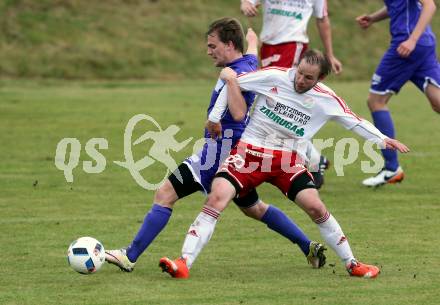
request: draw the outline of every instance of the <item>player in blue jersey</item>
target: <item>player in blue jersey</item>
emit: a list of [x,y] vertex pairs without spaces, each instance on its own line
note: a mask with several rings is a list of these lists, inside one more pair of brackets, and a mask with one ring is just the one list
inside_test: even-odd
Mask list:
[[[392,94],[397,94],[402,86],[408,81],[413,82],[427,97],[433,110],[440,114],[440,66],[436,54],[436,38],[429,24],[437,8],[433,0],[384,0],[385,6],[379,10],[369,15],[363,15],[356,18],[357,22],[362,28],[366,29],[375,22],[390,18],[391,45],[384,55],[372,78],[368,102],[368,106],[371,112],[375,126],[385,135],[394,138],[394,125],[387,104]],[[385,166],[377,175],[364,180],[363,184],[367,186],[378,186],[390,183],[402,182],[405,174],[399,164],[396,151],[386,149],[381,151],[385,160]]]
[[[154,202],[151,209],[146,216],[136,236],[127,248],[106,251],[106,260],[110,263],[114,264],[124,271],[132,272],[138,258],[165,227],[171,216],[174,205],[178,200],[199,190],[206,194],[210,192],[211,183],[219,166],[229,154],[232,147],[236,144],[244,130],[248,120],[248,113],[254,99],[254,93],[248,92],[243,94],[246,103],[228,103],[228,108],[223,115],[221,121],[223,127],[221,139],[215,141],[209,139],[209,135],[205,129],[206,141],[202,149],[196,154],[186,159],[155,193]],[[249,46],[247,54],[243,55],[243,33],[241,25],[235,18],[223,18],[212,23],[207,33],[207,52],[217,67],[229,67],[239,74],[256,70],[257,64],[257,36],[251,29],[246,37]],[[314,268],[322,267],[325,263],[324,247],[319,243],[310,241],[294,222],[290,219],[280,210],[261,201],[255,191],[247,196],[236,200],[237,204],[247,216],[257,219],[264,223],[271,229],[282,235],[298,245]],[[208,116],[211,111],[220,92],[225,84],[219,79],[212,93],[210,104],[208,108]],[[213,209],[206,213],[217,213]],[[196,234],[190,230],[187,234]]]

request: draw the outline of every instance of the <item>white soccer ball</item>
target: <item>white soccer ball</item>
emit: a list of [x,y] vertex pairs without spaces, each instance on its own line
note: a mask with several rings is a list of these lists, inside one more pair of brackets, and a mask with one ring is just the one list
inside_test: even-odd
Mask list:
[[94,238],[90,237],[81,237],[71,243],[68,249],[67,256],[69,265],[76,271],[82,274],[91,274],[97,272],[102,266],[105,261],[105,250],[103,245],[99,241]]

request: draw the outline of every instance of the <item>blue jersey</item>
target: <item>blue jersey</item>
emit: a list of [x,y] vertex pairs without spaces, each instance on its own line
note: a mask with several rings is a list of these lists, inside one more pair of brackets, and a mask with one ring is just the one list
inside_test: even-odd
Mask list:
[[[240,138],[240,137],[246,126],[248,119],[248,113],[243,120],[239,121],[235,121],[227,108],[224,113],[220,122],[222,125],[222,130],[232,129],[234,133],[233,138]],[[239,74],[257,70],[258,60],[255,55],[244,55],[244,56],[226,65],[230,68]],[[219,79],[212,93],[210,103],[207,112],[208,117],[218,97],[225,84],[221,79]],[[253,92],[243,92],[244,98],[249,109],[253,102],[255,95]],[[210,137],[206,129],[205,128],[205,139]]]
[[[398,44],[408,39],[410,35],[413,31],[420,17],[422,6],[418,0],[384,0],[390,19],[390,31],[392,38],[391,42],[393,45]],[[433,46],[436,42],[434,33],[432,31],[430,26],[428,25],[423,33],[420,37],[417,44],[423,46]]]
[[[238,122],[234,120],[230,112],[226,109],[221,120],[223,135],[222,139],[217,139],[216,141],[206,140],[202,149],[193,155],[186,159],[183,163],[187,165],[190,169],[194,179],[202,186],[205,193],[209,193],[211,189],[211,184],[219,166],[226,158],[231,150],[239,140],[248,122],[248,113],[244,119]],[[236,60],[227,65],[239,74],[257,70],[258,58],[254,55],[244,55],[243,57]],[[214,106],[219,94],[225,85],[223,81],[219,79],[212,93],[210,104],[208,108],[208,116]],[[255,95],[253,92],[242,92],[247,104],[248,110],[252,105]],[[205,128],[205,139],[210,137]],[[227,130],[232,130],[233,134],[224,132]]]

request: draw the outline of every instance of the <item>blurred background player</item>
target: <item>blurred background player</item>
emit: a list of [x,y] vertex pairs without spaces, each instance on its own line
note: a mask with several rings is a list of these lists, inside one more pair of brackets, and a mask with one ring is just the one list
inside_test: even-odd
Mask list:
[[[210,192],[211,184],[218,167],[224,160],[240,138],[248,121],[248,112],[254,100],[254,92],[243,92],[245,102],[233,103],[228,103],[228,109],[222,113],[221,121],[224,128],[221,132],[221,139],[211,140],[206,129],[205,132],[206,141],[202,150],[196,154],[186,159],[155,193],[154,202],[151,209],[146,216],[136,236],[127,248],[106,251],[106,259],[109,263],[117,265],[122,271],[132,272],[138,258],[165,227],[169,220],[175,203],[180,199],[198,191],[202,191],[206,194]],[[215,67],[229,67],[239,74],[256,70],[257,66],[257,36],[252,30],[248,31],[247,38],[249,46],[247,54],[243,55],[243,31],[241,25],[235,18],[223,18],[212,23],[206,35],[207,41],[207,54],[213,59]],[[273,230],[297,244],[314,268],[319,268],[325,264],[324,247],[319,243],[310,241],[297,225],[280,210],[259,200],[257,193],[254,192],[236,202],[246,207],[241,209],[246,215],[261,221]],[[214,106],[217,98],[225,85],[223,81],[219,79],[213,91],[208,109],[208,116]]]
[[[433,110],[440,114],[440,66],[436,54],[436,38],[429,25],[435,13],[436,7],[433,0],[385,0],[385,6],[372,14],[359,16],[356,19],[361,28],[366,29],[376,22],[390,18],[391,43],[381,60],[372,78],[368,101],[368,105],[375,125],[381,132],[390,137],[395,137],[394,125],[387,104],[392,94],[397,94],[403,85],[408,81],[413,82],[427,97]],[[363,185],[371,187],[400,182],[404,179],[404,173],[398,162],[397,151],[385,149],[382,152],[385,162],[384,168],[375,176],[364,180]]]
[[[255,17],[258,13],[258,7],[261,3],[263,7],[263,21],[262,30],[260,36],[262,43],[260,55],[262,67],[275,66],[290,68],[297,65],[299,59],[304,52],[308,49],[309,39],[307,32],[308,23],[312,15],[316,18],[316,25],[327,57],[335,74],[342,73],[342,65],[338,59],[334,56],[332,42],[331,26],[327,10],[327,0],[294,0],[276,1],[254,0],[241,0],[241,10],[244,15],[248,17]],[[308,146],[308,152],[307,156],[310,161],[308,166],[314,177],[318,190],[324,182],[324,170],[328,168],[329,164],[328,160],[310,143]]]
[[[303,164],[304,151],[298,150],[302,143],[308,141],[330,120],[334,120],[346,128],[371,141],[402,152],[409,152],[408,148],[398,141],[385,136],[369,122],[356,116],[343,101],[329,88],[320,82],[330,73],[330,64],[321,52],[309,49],[300,61],[297,69],[282,70],[271,68],[238,76],[232,69],[224,68],[220,76],[226,81],[227,85],[218,98],[214,109],[208,117],[211,122],[219,122],[217,108],[225,108],[228,102],[243,99],[240,90],[252,91],[256,93],[255,110],[250,117],[250,121],[239,142],[222,165],[213,182],[212,189],[202,211],[188,231],[195,234],[187,234],[182,251],[182,256],[174,261],[164,256],[160,261],[161,267],[173,277],[188,277],[188,270],[212,235],[221,212],[226,208],[231,199],[245,197],[265,181],[277,187],[283,194],[302,208],[317,225],[322,237],[341,259],[350,275],[368,278],[375,278],[380,272],[378,267],[361,263],[355,259],[347,239],[337,221],[326,208],[320,198],[310,174]],[[304,114],[309,118],[305,124],[299,124],[297,119],[289,117],[284,110],[288,108]],[[307,100],[314,100],[314,107],[305,106]],[[249,166],[257,168],[249,173]],[[274,87],[278,88],[276,93],[270,89]]]
[[260,55],[262,67],[275,66],[290,68],[298,64],[299,59],[303,53],[307,50],[309,42],[309,38],[307,34],[307,29],[308,23],[312,15],[316,18],[316,23],[324,48],[327,57],[331,64],[332,71],[338,75],[342,70],[342,65],[338,59],[334,56],[332,44],[331,26],[327,10],[327,0],[294,0],[276,1],[254,0],[241,0],[241,10],[244,15],[248,17],[255,17],[258,13],[258,7],[261,3],[263,7],[263,23],[260,38],[262,43]]

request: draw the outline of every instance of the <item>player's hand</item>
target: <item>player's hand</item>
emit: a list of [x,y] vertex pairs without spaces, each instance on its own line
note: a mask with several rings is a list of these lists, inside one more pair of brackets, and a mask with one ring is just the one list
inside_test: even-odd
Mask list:
[[237,73],[232,69],[228,67],[224,68],[223,68],[220,73],[220,79],[224,80],[225,82],[233,80],[237,78]]
[[367,15],[361,15],[356,18],[356,20],[361,28],[366,29],[371,26],[373,22],[371,16]]
[[385,146],[388,150],[389,149],[397,150],[402,153],[406,153],[410,151],[410,150],[406,145],[402,143],[397,140],[389,138],[387,138],[384,140]]
[[330,62],[332,68],[332,72],[336,74],[340,74],[342,71],[342,65],[341,63],[336,57],[332,56],[330,57],[328,57],[328,59]]
[[258,10],[256,6],[255,6],[250,2],[246,0],[242,0],[240,8],[242,13],[246,16],[249,17],[253,17],[257,15],[258,14]]
[[248,47],[245,54],[252,54],[256,56],[258,56],[258,38],[257,34],[253,31],[253,29],[249,27],[247,31],[246,38],[247,43]]
[[205,126],[211,138],[215,140],[216,138],[221,139],[222,137],[222,127],[221,123],[214,123],[208,120],[207,119]]
[[411,39],[408,39],[400,44],[397,49],[398,54],[402,57],[406,58],[407,57],[411,54],[414,49],[416,45],[416,42]]
[[258,43],[258,37],[257,35],[252,28],[248,28],[246,36],[246,40],[248,45],[255,45],[255,47]]

